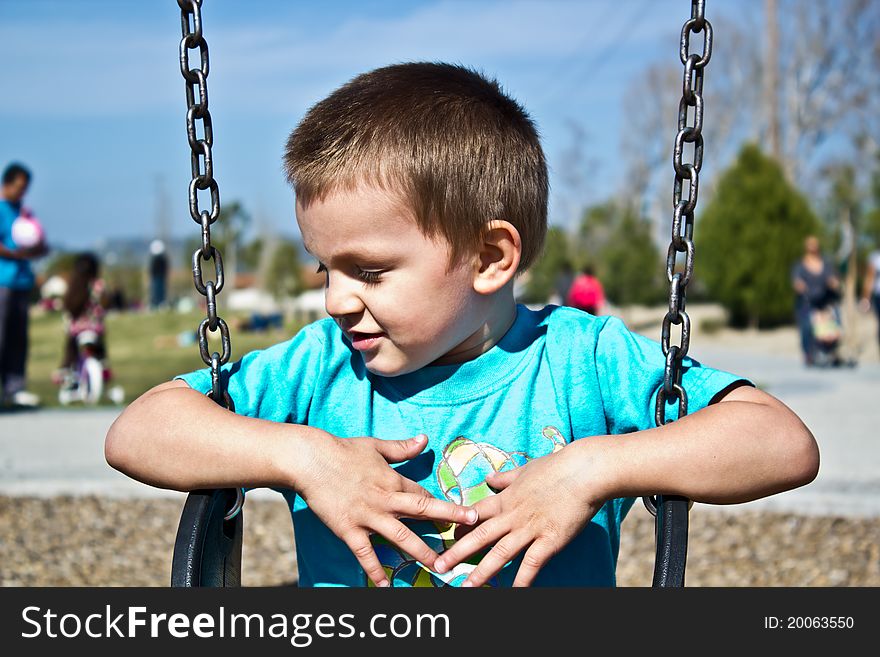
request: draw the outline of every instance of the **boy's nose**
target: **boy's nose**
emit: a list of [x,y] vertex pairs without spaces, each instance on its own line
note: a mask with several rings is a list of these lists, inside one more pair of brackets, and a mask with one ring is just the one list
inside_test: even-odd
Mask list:
[[325,309],[330,316],[336,318],[348,315],[360,313],[364,310],[364,304],[353,288],[355,285],[349,283],[344,277],[336,276],[331,284],[329,274],[325,286]]

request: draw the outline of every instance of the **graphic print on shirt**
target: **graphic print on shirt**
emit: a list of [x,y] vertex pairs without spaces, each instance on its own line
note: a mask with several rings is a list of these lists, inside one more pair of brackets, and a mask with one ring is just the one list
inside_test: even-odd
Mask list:
[[[563,448],[567,441],[554,426],[546,426],[540,433],[545,440],[543,453],[507,452],[488,443],[476,442],[462,436],[455,438],[444,449],[435,471],[436,480],[445,499],[457,504],[472,505],[494,493],[485,482],[486,476],[492,472],[505,472],[521,466],[534,458],[551,454]],[[378,557],[392,586],[438,587],[447,586],[460,586],[486,553],[477,553],[443,575],[433,572],[380,536],[374,534],[371,538]],[[438,554],[450,548],[455,542],[454,536],[457,525],[453,523],[436,523],[432,521],[415,520],[406,522],[407,526]],[[497,577],[492,577],[487,586],[498,586]],[[368,579],[368,586],[374,586]]]

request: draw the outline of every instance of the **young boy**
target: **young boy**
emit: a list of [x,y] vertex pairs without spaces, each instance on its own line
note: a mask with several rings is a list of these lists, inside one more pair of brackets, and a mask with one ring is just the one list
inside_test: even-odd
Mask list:
[[296,194],[296,213],[304,244],[326,273],[325,304],[330,318],[308,325],[287,342],[248,355],[224,368],[237,415],[205,398],[211,379],[204,369],[156,387],[131,404],[108,432],[106,454],[109,464],[148,484],[181,490],[234,486],[279,488],[290,505],[296,533],[300,581],[302,586],[515,585],[613,586],[621,522],[637,496],[662,492],[716,504],[743,502],[809,483],[818,470],[818,451],[811,433],[785,405],[738,377],[687,361],[683,380],[692,414],[666,426],[654,427],[653,408],[665,365],[659,344],[629,333],[619,320],[552,305],[536,312],[514,303],[513,278],[536,261],[546,231],[548,171],[536,131],[526,112],[494,83],[463,67],[411,62],[360,75],[311,109],[288,141],[284,164]]

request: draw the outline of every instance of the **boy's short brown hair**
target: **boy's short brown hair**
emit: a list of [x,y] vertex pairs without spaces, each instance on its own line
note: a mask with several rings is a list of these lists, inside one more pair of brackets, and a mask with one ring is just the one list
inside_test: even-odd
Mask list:
[[451,244],[451,264],[475,251],[484,236],[487,221],[505,219],[516,227],[522,239],[521,272],[532,263],[542,248],[547,226],[548,176],[546,162],[535,126],[523,107],[504,93],[497,82],[465,67],[441,63],[407,63],[384,67],[358,76],[312,107],[287,141],[284,157],[286,174],[303,206],[334,191],[366,182],[401,192],[414,211],[419,228],[429,237],[442,236]]

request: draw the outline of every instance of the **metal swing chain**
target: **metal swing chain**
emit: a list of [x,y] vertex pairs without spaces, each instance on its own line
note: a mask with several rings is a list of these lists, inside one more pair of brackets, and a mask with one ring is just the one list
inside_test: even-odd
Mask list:
[[[661,426],[671,421],[666,418],[666,403],[678,401],[678,419],[688,413],[688,396],[682,385],[682,361],[688,355],[691,327],[691,321],[685,309],[687,288],[693,273],[695,251],[693,241],[694,219],[703,155],[703,73],[711,57],[713,36],[712,25],[704,16],[705,0],[691,0],[691,18],[683,24],[680,42],[680,59],[684,66],[682,94],[678,110],[678,131],[674,140],[673,159],[674,173],[672,234],[667,253],[666,275],[670,284],[669,297],[669,309],[663,319],[661,331],[661,345],[665,358],[664,381],[658,392],[655,408],[655,424]],[[702,33],[703,38],[702,53],[690,53],[690,35]],[[683,162],[685,143],[694,143],[693,162]],[[680,343],[671,345],[671,325],[681,326]],[[648,510],[655,516],[657,510],[655,497],[647,496],[643,500]],[[674,271],[678,253],[686,254],[683,271]],[[693,108],[693,125],[688,125],[689,108]],[[689,196],[682,198],[686,180]]]
[[[182,38],[179,47],[180,70],[185,82],[187,107],[186,128],[191,154],[192,179],[189,185],[189,208],[192,219],[201,226],[201,245],[192,253],[192,273],[196,290],[206,298],[207,315],[197,329],[200,357],[211,370],[212,389],[207,396],[228,410],[234,411],[233,402],[221,380],[220,368],[230,360],[231,344],[228,325],[217,313],[217,296],[224,287],[224,272],[221,253],[211,242],[211,226],[220,216],[219,186],[213,176],[213,159],[212,155],[213,135],[212,121],[208,106],[207,79],[209,72],[208,46],[202,32],[201,8],[202,0],[177,0],[181,13]],[[208,351],[208,333],[220,331],[222,353]],[[224,518],[229,520],[239,513],[244,503],[243,491],[238,487],[235,503]],[[210,192],[211,210],[200,210],[198,195],[199,190]],[[213,260],[215,276],[214,280],[203,280],[202,263]],[[200,62],[198,68],[191,68],[189,58],[191,51],[197,49]]]

